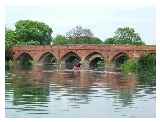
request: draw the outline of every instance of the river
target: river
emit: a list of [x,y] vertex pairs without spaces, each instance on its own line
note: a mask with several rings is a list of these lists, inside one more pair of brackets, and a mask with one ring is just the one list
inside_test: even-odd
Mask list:
[[[156,113],[156,85],[154,84],[143,82],[141,80],[137,75],[125,75],[120,72],[115,72],[93,71],[89,70],[83,71],[61,70],[55,70],[44,68],[40,66],[35,66],[27,70],[19,68],[11,68],[6,70],[5,83],[6,90],[5,88],[6,117],[27,117],[31,118],[38,117],[55,117],[53,118],[61,117],[59,118],[70,117],[98,117],[96,118],[102,117],[108,118],[112,117],[114,118],[121,117],[155,117]],[[149,80],[155,81],[155,76]]]

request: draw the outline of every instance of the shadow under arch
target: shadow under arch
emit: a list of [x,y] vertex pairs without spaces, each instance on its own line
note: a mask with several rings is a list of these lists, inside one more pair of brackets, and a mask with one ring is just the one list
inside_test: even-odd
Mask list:
[[49,52],[44,52],[46,53],[43,53],[40,57],[38,61],[38,63],[42,65],[42,68],[46,70],[50,70],[57,69],[58,65],[57,67],[57,59],[55,55],[53,53]]
[[17,58],[16,60],[17,64],[21,67],[19,68],[27,69],[31,69],[33,63],[33,59],[31,55],[28,53],[25,52],[21,53]]
[[80,56],[76,53],[72,51],[67,53],[61,58],[61,61],[63,61],[66,69],[73,69],[74,68],[74,64],[75,65],[79,63],[80,63],[81,60]]
[[156,56],[156,52],[151,52],[146,55],[152,55]]
[[93,52],[91,53],[85,58],[85,62],[86,62],[88,66],[87,65],[88,69],[97,69],[102,70],[103,69],[104,71],[105,67],[105,62],[106,62],[104,57],[101,53],[97,52]]
[[57,63],[57,59],[53,53],[49,52],[46,52],[42,54],[39,59],[38,62],[44,64],[56,64]]
[[112,63],[113,63],[115,67],[119,67],[123,64],[129,59],[129,55],[125,52],[120,52],[116,54],[112,59]]

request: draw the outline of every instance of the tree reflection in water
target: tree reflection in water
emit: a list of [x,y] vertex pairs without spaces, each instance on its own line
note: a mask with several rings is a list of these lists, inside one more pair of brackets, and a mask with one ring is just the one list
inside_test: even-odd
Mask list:
[[[113,99],[113,106],[120,109],[130,106],[136,102],[134,102],[136,98],[141,97],[141,93],[139,96],[139,91],[143,91],[143,88],[146,87],[146,82],[140,82],[141,78],[139,75],[131,75],[125,76],[120,73],[107,73],[101,72],[92,71],[94,72],[86,71],[63,71],[51,70],[46,70],[41,66],[35,66],[30,70],[24,70],[16,68],[10,70],[12,71],[7,71],[11,76],[6,77],[6,93],[13,88],[13,103],[15,106],[22,105],[30,107],[34,105],[41,107],[42,106],[48,107],[49,102],[54,101],[54,102],[63,101],[64,98],[68,101],[67,104],[73,108],[81,109],[80,108],[82,104],[89,104],[96,99],[102,99],[102,98],[107,100],[111,98]],[[149,94],[156,90],[152,87],[144,92],[147,94]],[[148,82],[155,79],[149,75],[146,75],[152,79],[147,78]],[[147,86],[148,88],[148,83]],[[149,84],[152,85],[154,84]]]
[[25,72],[25,75],[23,74],[14,79],[13,80],[13,87],[14,91],[13,100],[14,105],[18,105],[31,104],[43,103],[48,102],[49,88],[49,83],[42,84],[44,83],[40,81],[36,82],[38,81],[31,81],[31,78],[29,78],[30,74],[31,73]]

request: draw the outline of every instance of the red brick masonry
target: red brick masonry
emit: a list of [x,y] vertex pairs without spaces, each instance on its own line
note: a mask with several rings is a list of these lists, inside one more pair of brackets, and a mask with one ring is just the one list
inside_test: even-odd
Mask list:
[[69,53],[71,52],[75,54],[80,57],[81,61],[82,61],[86,60],[88,56],[92,55],[97,54],[101,55],[108,63],[110,63],[122,54],[127,54],[129,58],[138,58],[143,55],[146,54],[151,53],[156,54],[156,46],[154,45],[137,46],[127,45],[68,45],[62,46],[58,45],[54,45],[52,46],[19,46],[15,47],[12,49],[13,53],[13,59],[16,60],[24,53],[26,53],[30,55],[34,61],[38,62],[43,55],[47,53],[50,53],[54,55],[58,61],[63,61],[64,57]]

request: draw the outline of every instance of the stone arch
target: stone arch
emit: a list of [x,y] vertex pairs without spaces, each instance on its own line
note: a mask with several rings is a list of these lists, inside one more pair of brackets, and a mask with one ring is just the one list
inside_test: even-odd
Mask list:
[[32,60],[33,60],[33,58],[29,53],[25,52],[21,53],[18,57],[17,55],[16,61],[21,59],[24,58],[28,58]]
[[34,60],[30,54],[25,52],[21,53],[16,59],[16,62],[21,65],[19,66],[22,68],[28,68],[26,67],[31,68],[30,65],[31,67]]
[[129,54],[128,54],[125,52],[120,52],[113,56],[112,60],[111,58],[111,62],[117,67],[120,67],[120,65],[126,62],[129,58]]
[[105,69],[105,65],[106,61],[104,56],[102,56],[104,55],[98,52],[93,52],[91,53],[85,57],[85,67],[87,67],[89,69]]
[[57,63],[57,59],[55,55],[53,53],[49,52],[46,52],[42,54],[38,60],[39,63],[42,64],[56,64]]
[[67,69],[73,69],[75,64],[80,63],[81,59],[79,55],[76,53],[72,51],[71,51],[67,53],[61,58],[61,60],[64,64],[64,67]]
[[156,56],[156,52],[150,52],[147,54],[154,55]]

